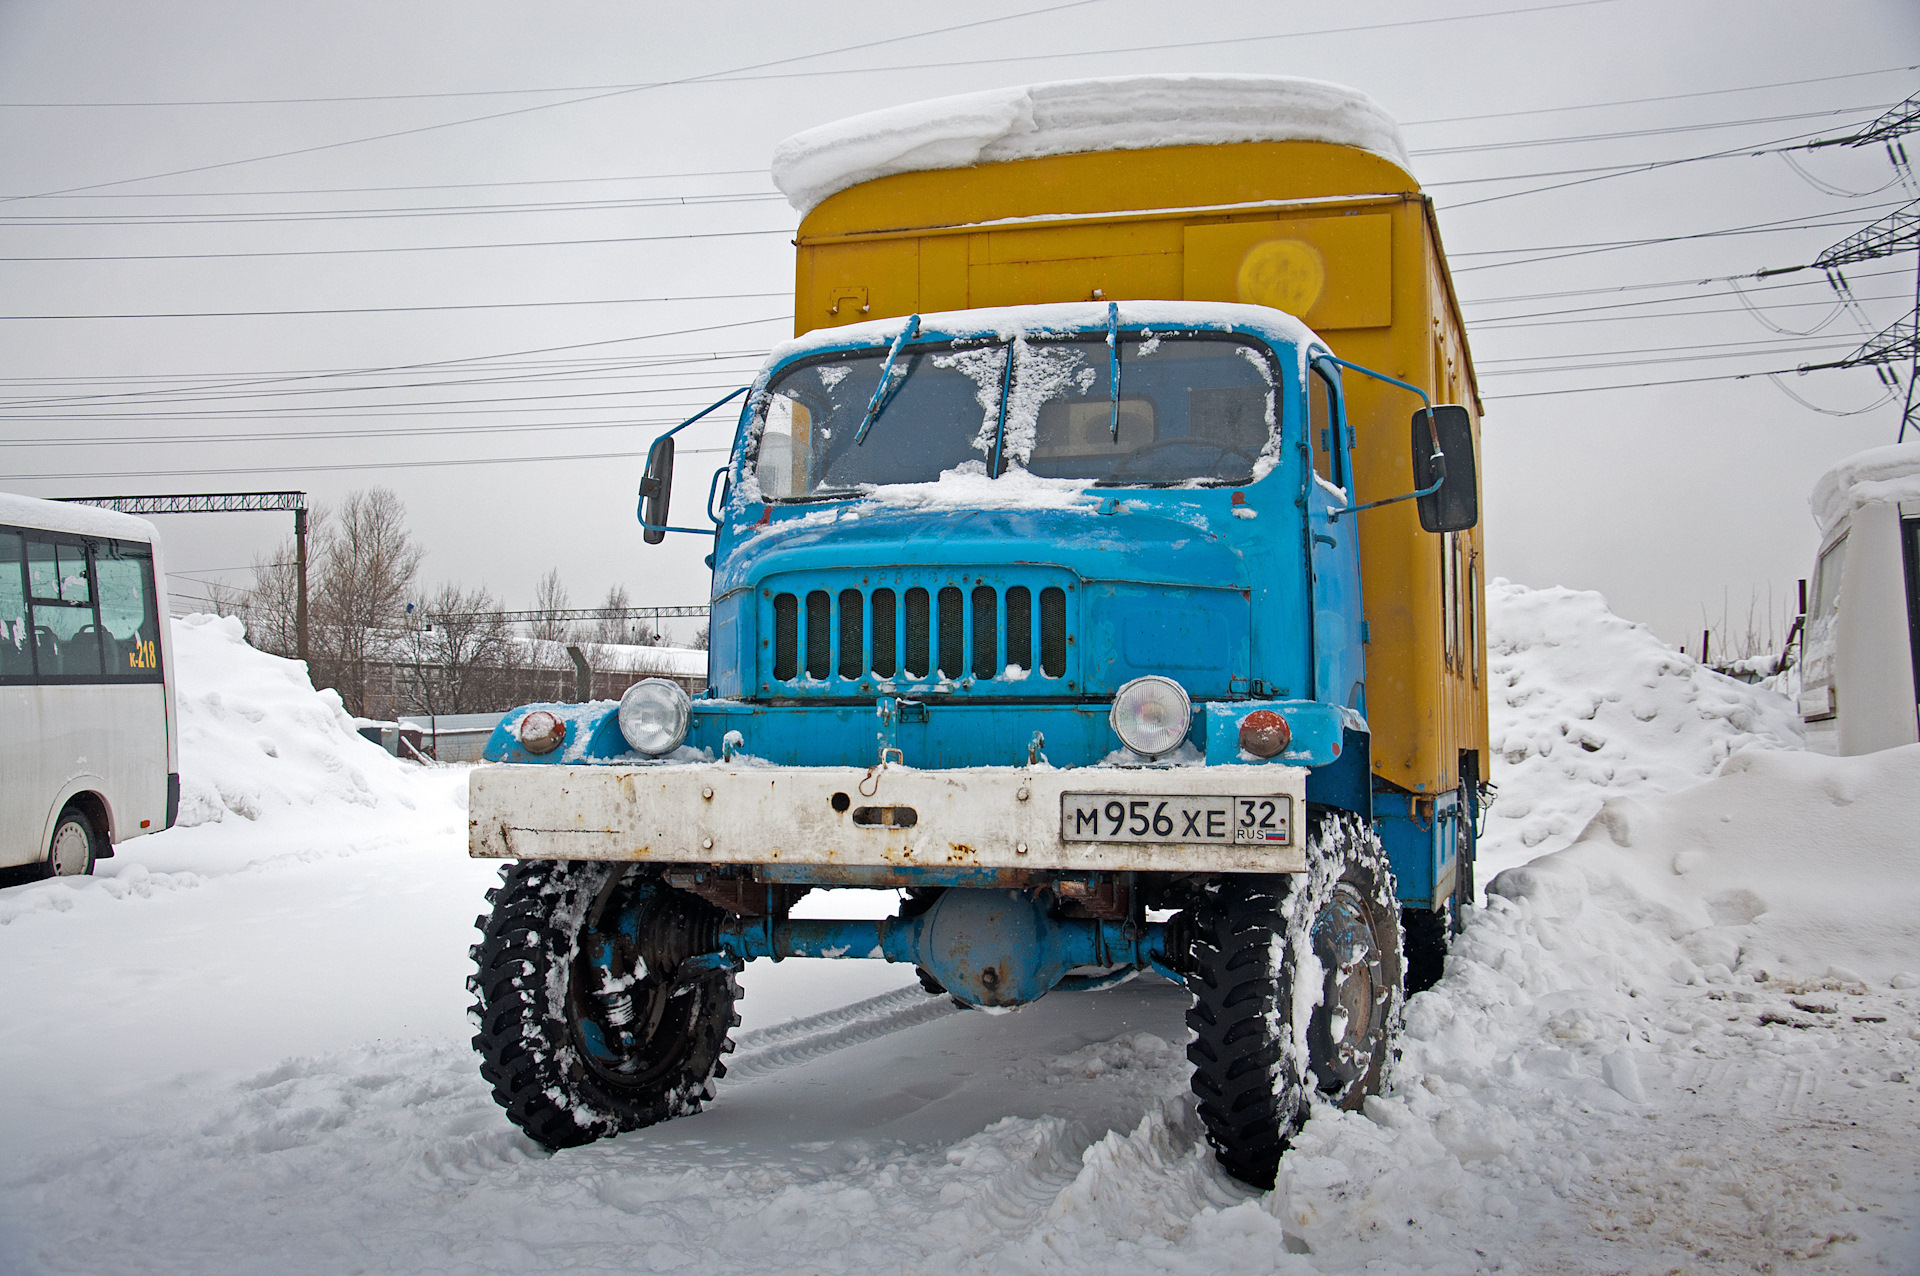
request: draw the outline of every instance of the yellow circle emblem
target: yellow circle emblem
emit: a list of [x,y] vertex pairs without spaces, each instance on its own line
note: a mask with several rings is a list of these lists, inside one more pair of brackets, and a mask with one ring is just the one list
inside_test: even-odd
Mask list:
[[1314,245],[1300,239],[1273,239],[1254,244],[1243,256],[1236,278],[1237,295],[1240,301],[1275,308],[1296,316],[1303,316],[1315,305],[1324,290],[1326,273],[1323,257]]

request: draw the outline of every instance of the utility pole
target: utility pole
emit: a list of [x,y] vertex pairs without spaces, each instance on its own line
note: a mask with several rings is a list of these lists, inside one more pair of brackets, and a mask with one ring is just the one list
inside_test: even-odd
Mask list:
[[295,509],[294,533],[295,537],[297,590],[296,609],[296,635],[297,655],[303,661],[308,658],[308,554],[307,545],[308,513],[304,504]]
[[[1910,425],[1920,437],[1920,401],[1916,401],[1916,381],[1920,379],[1920,262],[1916,261],[1915,308],[1842,360],[1806,367],[1801,370],[1874,366],[1890,389],[1899,387],[1899,378],[1890,365],[1904,360],[1909,364],[1898,441],[1903,442]],[[1844,266],[1913,251],[1920,242],[1920,200],[1915,200],[1829,248],[1812,262],[1812,268],[1822,270],[1844,303],[1853,304],[1853,297],[1842,272]],[[1843,145],[1854,149],[1883,142],[1896,173],[1911,186],[1912,170],[1901,138],[1920,127],[1920,94],[1916,94],[1891,108],[1870,124],[1850,135],[1813,142],[1803,149]]]

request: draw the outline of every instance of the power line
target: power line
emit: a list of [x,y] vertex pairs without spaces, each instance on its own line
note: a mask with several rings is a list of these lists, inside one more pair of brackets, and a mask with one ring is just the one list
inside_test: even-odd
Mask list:
[[1535,253],[1544,255],[1454,268],[1452,273],[1459,274],[1480,270],[1533,264],[1611,251],[1752,234],[1779,233],[1796,230],[1825,228],[1838,224],[1832,219],[1843,214],[1815,214],[1820,220],[1793,218],[1697,233],[1646,237],[1641,239],[1480,251],[1452,254],[1456,259],[1517,253]]
[[1768,377],[1793,373],[1797,369],[1776,369],[1771,370],[1625,383],[1485,395],[1487,401],[1559,396],[1576,394],[1677,385],[1746,380],[1758,377]]
[[619,199],[416,206],[354,209],[239,210],[235,211],[85,214],[36,214],[0,217],[0,228],[41,229],[268,224],[403,219],[458,216],[543,214],[575,212],[612,212],[662,208],[706,208],[731,204],[785,202],[778,192],[662,196]]
[[1840,108],[1734,120],[1597,133],[1423,149],[1410,151],[1410,156],[1421,157],[1465,154],[1671,135],[1755,125],[1829,117],[1883,109],[1875,104],[1851,108]]
[[436,312],[673,303],[700,301],[755,299],[788,296],[791,290],[782,289],[777,291],[673,297],[550,300],[542,301],[322,308],[300,308],[230,311],[85,313],[75,314],[0,314],[0,321],[70,321],[309,316]]
[[214,260],[365,255],[413,252],[432,252],[576,246],[793,235],[792,229],[773,228],[762,230],[730,231],[464,244],[416,245],[352,248],[247,251],[243,252],[69,255],[0,256],[0,262],[86,262],[170,260]]
[[[617,97],[656,88],[698,83],[721,78],[731,72],[715,72],[628,87],[537,105],[300,148],[269,154],[78,186],[0,200],[0,204],[20,199],[68,194],[246,165],[486,122]],[[837,49],[796,55],[732,69],[735,74],[748,72],[1008,22],[1045,13],[1061,12],[1101,2],[1097,0],[1071,0],[1031,10],[843,46]],[[1609,0],[1579,0],[1583,3],[1603,3]]]
[[[647,455],[643,450],[564,455],[542,454],[503,457],[447,458],[429,460],[235,467],[210,467],[157,470],[150,469],[107,473],[92,471],[61,473],[18,474],[9,477],[21,481],[66,481],[103,479],[196,477],[218,475],[280,474],[479,466],[483,465],[638,459]],[[678,449],[677,455],[722,455],[731,453],[731,448]]]
[[[1170,51],[1408,28],[1589,7],[1618,0],[1572,0],[1562,3],[1362,25],[1174,43],[1069,52],[759,75],[746,72],[719,72],[676,80],[585,86],[322,97],[126,102],[40,102],[0,103],[0,108],[52,109],[241,106],[347,103],[584,92],[609,96],[649,89],[712,82],[724,83],[937,69]],[[757,65],[775,66],[914,38],[904,37]],[[1053,10],[1042,9],[966,25],[985,25]],[[961,30],[964,26],[917,34],[936,35]]]

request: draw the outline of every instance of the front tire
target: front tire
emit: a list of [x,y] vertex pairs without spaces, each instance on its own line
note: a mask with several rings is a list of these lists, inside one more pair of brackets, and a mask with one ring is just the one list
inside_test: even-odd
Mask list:
[[1400,1021],[1402,962],[1400,921],[1391,872],[1377,839],[1355,815],[1326,812],[1316,819],[1308,847],[1309,872],[1285,877],[1238,875],[1221,879],[1196,911],[1188,983],[1195,999],[1187,1020],[1195,1036],[1188,1050],[1200,1115],[1223,1169],[1242,1182],[1262,1189],[1273,1187],[1281,1154],[1304,1119],[1314,1096],[1352,1111],[1385,1087]]
[[481,1073],[511,1121],[549,1150],[571,1147],[698,1111],[725,1070],[720,1057],[733,1049],[727,1031],[740,1022],[733,1005],[740,995],[733,968],[715,956],[719,909],[625,865],[572,861],[524,861],[505,868],[502,885],[487,893],[493,912],[476,920],[483,939],[470,950],[478,970],[469,979]]

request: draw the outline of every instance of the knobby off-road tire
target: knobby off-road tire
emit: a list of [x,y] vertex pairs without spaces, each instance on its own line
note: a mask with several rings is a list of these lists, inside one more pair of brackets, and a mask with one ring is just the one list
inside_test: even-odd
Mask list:
[[1283,876],[1230,875],[1213,885],[1195,913],[1188,984],[1194,998],[1187,1021],[1195,1036],[1188,1049],[1198,1110],[1221,1165],[1230,1175],[1258,1189],[1273,1187],[1281,1154],[1306,1116],[1313,1096],[1351,1110],[1384,1088],[1395,1052],[1402,1003],[1400,915],[1388,862],[1375,837],[1356,816],[1323,812],[1315,817],[1308,843],[1308,873]]
[[[511,1121],[549,1150],[571,1147],[698,1111],[726,1070],[720,1056],[733,1050],[727,1031],[740,1022],[733,1005],[741,995],[732,967],[689,960],[712,952],[720,910],[631,866],[577,861],[523,861],[504,867],[502,884],[486,894],[493,911],[475,920],[483,939],[469,950],[477,969],[469,979],[481,1073]],[[612,945],[610,963],[593,961],[605,945]]]

